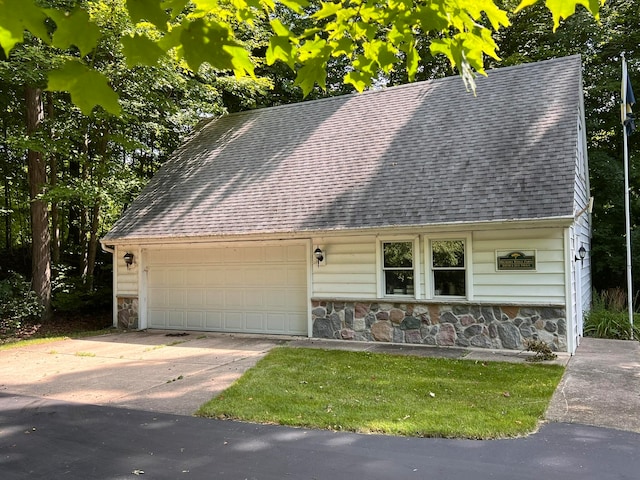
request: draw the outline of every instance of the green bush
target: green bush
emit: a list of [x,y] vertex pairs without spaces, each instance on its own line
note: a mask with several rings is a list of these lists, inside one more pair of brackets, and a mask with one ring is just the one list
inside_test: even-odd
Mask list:
[[6,280],[0,280],[0,338],[7,338],[17,333],[27,323],[39,320],[44,310],[36,293],[31,290],[30,283],[26,281],[22,275],[12,272]]
[[[628,312],[626,308],[626,294],[620,289],[612,289],[599,294],[594,292],[593,299],[593,306],[591,310],[585,314],[584,331],[584,335],[598,338],[617,339],[626,340],[630,339],[631,327],[629,320]],[[633,338],[637,340],[640,339],[640,314],[634,314]]]

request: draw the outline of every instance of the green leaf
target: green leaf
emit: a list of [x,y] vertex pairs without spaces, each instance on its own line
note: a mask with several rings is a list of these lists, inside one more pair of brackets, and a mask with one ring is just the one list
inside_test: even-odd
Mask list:
[[[545,5],[552,14],[554,24],[553,28],[554,32],[559,26],[561,20],[567,18],[575,13],[577,5],[583,5],[594,17],[597,21],[599,18],[599,9],[602,4],[603,6],[606,0],[545,0]],[[538,2],[538,0],[522,0],[515,10],[515,13]]]
[[281,36],[272,36],[269,40],[269,44],[265,58],[268,65],[273,65],[278,60],[283,61],[293,69],[295,67],[294,48],[289,38]]
[[371,83],[373,78],[371,74],[360,71],[351,71],[344,76],[344,83],[350,84],[354,86],[358,92],[363,92]]
[[247,51],[234,39],[231,29],[225,25],[205,18],[201,18],[187,23],[187,27],[182,29],[180,37],[183,47],[183,55],[192,70],[197,71],[202,63],[207,63],[216,68],[226,70],[234,70],[237,76],[241,76],[247,73],[253,76],[253,65]]
[[22,42],[24,38],[24,31],[28,30],[46,43],[49,43],[49,37],[47,29],[45,25],[46,16],[42,9],[38,8],[32,0],[0,0],[0,43],[7,57],[16,44]]
[[48,91],[66,91],[70,93],[73,103],[78,106],[84,115],[90,115],[95,106],[101,105],[107,112],[116,115],[120,114],[121,109],[119,104],[117,95],[108,84],[107,78],[99,72],[89,68],[75,60],[69,60],[59,69],[49,72]]
[[303,13],[304,8],[308,7],[309,3],[307,0],[279,0],[279,2],[287,7],[296,13]]
[[126,5],[130,18],[134,24],[142,21],[146,21],[151,23],[161,30],[166,31],[167,27],[167,23],[169,19],[168,15],[160,4],[160,0],[126,0]]
[[344,7],[341,2],[336,3],[330,2],[321,2],[321,8],[316,12],[311,17],[319,20],[329,17],[335,14]]
[[121,39],[121,43],[123,47],[123,51],[126,58],[127,67],[131,68],[137,65],[143,65],[152,66],[156,64],[159,58],[165,54],[165,51],[161,48],[152,40],[145,36],[136,34],[134,37],[124,35]]
[[84,10],[77,8],[71,12],[64,12],[52,9],[47,10],[48,15],[55,21],[57,27],[53,35],[53,45],[58,48],[65,50],[74,45],[79,49],[81,56],[87,55],[96,47],[97,43],[101,36],[100,28],[96,24],[92,22],[88,13]]
[[295,82],[295,84],[300,86],[302,88],[304,96],[307,96],[313,89],[316,83],[324,90],[326,87],[326,60],[320,57],[314,57],[309,60],[298,70]]

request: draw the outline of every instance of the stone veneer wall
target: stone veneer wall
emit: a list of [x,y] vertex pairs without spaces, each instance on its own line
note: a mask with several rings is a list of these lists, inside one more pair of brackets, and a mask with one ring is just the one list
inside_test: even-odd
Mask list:
[[525,349],[524,341],[528,339],[545,341],[554,351],[567,351],[566,316],[564,307],[530,306],[509,306],[468,304],[450,305],[446,304],[362,302],[312,300],[313,337],[362,341],[371,341],[500,349]]
[[138,319],[138,297],[133,297],[119,296],[117,299],[117,327],[123,329],[138,329],[139,324]]

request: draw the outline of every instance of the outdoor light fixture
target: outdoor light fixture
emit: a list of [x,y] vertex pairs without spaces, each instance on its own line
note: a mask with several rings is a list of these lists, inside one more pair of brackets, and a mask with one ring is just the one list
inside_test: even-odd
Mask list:
[[578,255],[576,256],[575,257],[575,261],[576,261],[580,260],[582,265],[584,259],[586,255],[586,248],[585,250],[584,246],[581,246],[578,251]]
[[318,247],[317,247],[314,252],[314,255],[318,263],[318,266],[320,266],[320,261],[321,263],[324,259],[324,254],[322,250]]
[[133,264],[134,257],[134,254],[129,252],[127,252],[123,257],[128,270],[128,268]]

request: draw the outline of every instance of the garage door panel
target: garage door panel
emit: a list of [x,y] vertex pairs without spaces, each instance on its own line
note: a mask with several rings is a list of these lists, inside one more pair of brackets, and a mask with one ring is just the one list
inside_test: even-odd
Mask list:
[[166,324],[168,328],[180,328],[184,327],[185,323],[185,312],[181,311],[172,310],[167,312],[166,319]]
[[190,311],[192,312],[187,312],[186,323],[187,328],[200,329],[204,328],[204,318],[205,312],[201,311]]
[[296,334],[307,334],[307,263],[305,245],[265,246],[256,245],[252,247],[179,249],[170,253],[158,254],[150,252],[147,261],[148,267],[148,326],[155,328],[191,329],[238,332]]
[[222,313],[221,311],[205,311],[205,329],[216,330],[220,330],[223,328]]
[[243,312],[227,312],[229,311],[223,313],[224,323],[224,328],[230,330],[237,331],[241,331],[244,329],[243,320]]
[[165,312],[162,310],[151,310],[151,308],[148,312],[148,323],[149,327],[154,328],[162,328],[162,329],[166,328]]

